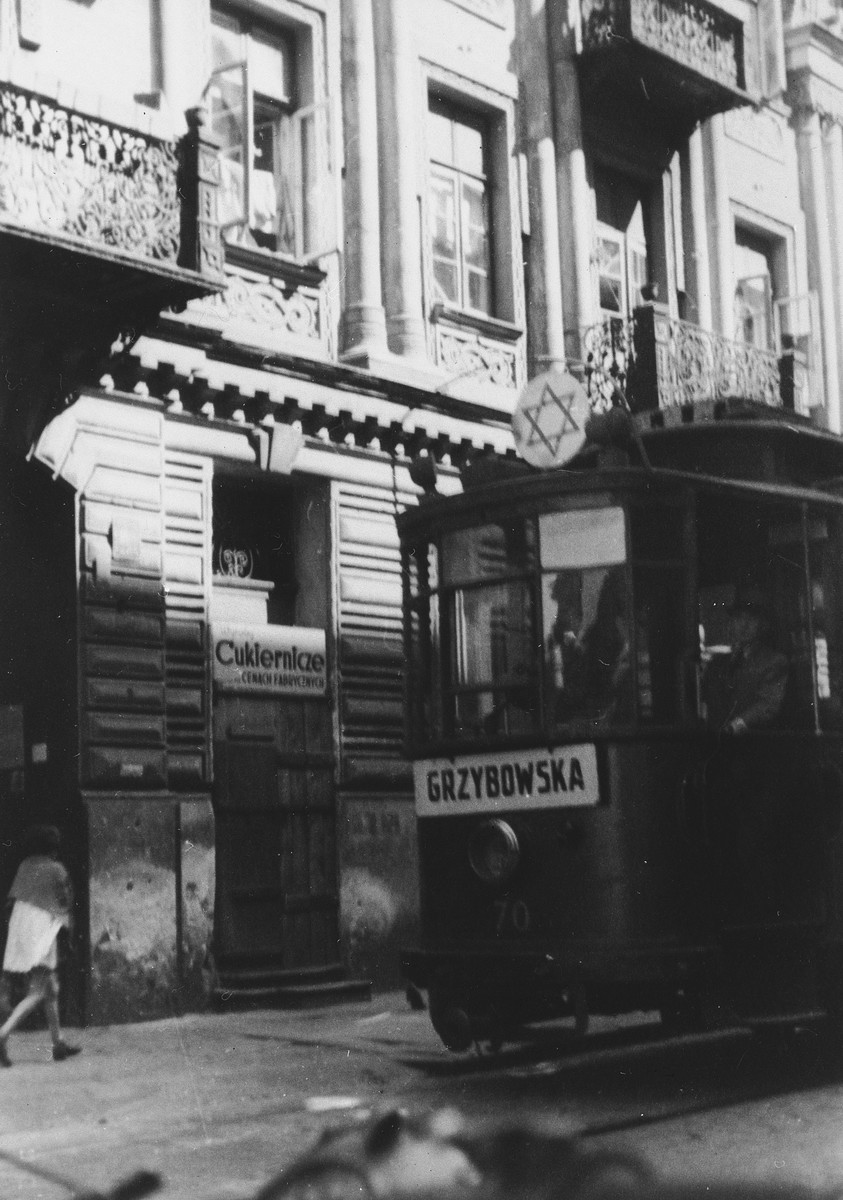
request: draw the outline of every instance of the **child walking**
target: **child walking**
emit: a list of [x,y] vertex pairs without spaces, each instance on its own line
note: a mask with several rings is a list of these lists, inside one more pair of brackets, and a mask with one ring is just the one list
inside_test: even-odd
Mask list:
[[13,907],[9,924],[3,970],[28,975],[28,993],[16,1006],[0,1029],[0,1067],[11,1067],[7,1046],[9,1035],[27,1015],[40,1005],[44,1008],[52,1041],[52,1056],[55,1061],[62,1061],[80,1052],[81,1047],[67,1044],[61,1037],[58,1001],[59,996],[57,939],[60,929],[70,926],[73,898],[71,882],[65,867],[58,861],[60,834],[55,826],[37,826],[28,831],[25,840],[27,856],[19,866],[9,894]]

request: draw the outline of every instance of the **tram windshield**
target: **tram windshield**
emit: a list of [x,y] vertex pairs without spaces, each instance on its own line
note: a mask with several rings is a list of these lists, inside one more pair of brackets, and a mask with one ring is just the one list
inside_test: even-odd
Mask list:
[[786,663],[786,699],[775,716],[777,729],[843,731],[843,523],[837,512],[771,496],[703,489],[672,494],[584,495],[544,502],[546,511],[498,517],[437,534],[410,551],[411,723],[421,738],[482,742],[501,736],[590,736],[606,730],[705,724],[704,677],[712,662],[732,654],[729,615],[742,584],[750,580],[769,600],[766,636]]

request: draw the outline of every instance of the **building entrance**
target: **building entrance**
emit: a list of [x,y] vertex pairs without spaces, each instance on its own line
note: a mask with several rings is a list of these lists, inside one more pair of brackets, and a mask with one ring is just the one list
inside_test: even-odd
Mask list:
[[335,821],[334,770],[329,702],[326,698],[250,697],[234,695],[217,697],[214,722],[215,798],[217,829],[217,892],[216,937],[218,963],[222,985],[272,986],[291,980],[332,973],[340,966]]

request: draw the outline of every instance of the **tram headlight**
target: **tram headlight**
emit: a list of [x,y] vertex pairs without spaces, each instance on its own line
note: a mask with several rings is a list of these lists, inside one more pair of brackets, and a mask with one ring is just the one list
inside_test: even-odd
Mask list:
[[470,865],[477,876],[486,883],[495,884],[503,883],[513,875],[520,861],[520,847],[516,833],[506,821],[496,818],[482,822],[471,834],[468,845],[468,853]]

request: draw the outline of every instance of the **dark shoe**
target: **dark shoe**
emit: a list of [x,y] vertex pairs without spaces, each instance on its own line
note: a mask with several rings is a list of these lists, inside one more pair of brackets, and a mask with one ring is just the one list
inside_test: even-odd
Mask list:
[[70,1045],[62,1041],[60,1041],[53,1046],[52,1052],[52,1056],[55,1061],[61,1061],[81,1053],[81,1047]]
[[6,1041],[4,1040],[0,1040],[0,1068],[12,1067],[12,1062],[8,1055]]

